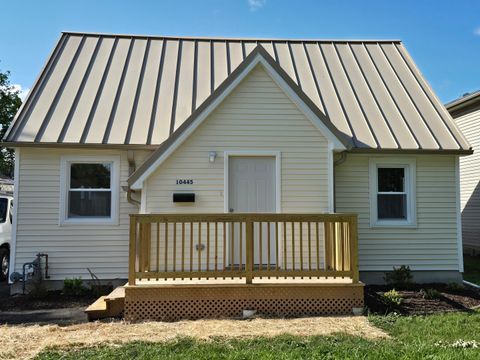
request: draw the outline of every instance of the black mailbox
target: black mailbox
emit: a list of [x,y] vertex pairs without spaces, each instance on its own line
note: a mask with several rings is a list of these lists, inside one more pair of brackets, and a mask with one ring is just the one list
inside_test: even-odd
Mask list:
[[173,196],[173,202],[176,203],[180,203],[195,202],[195,193],[174,193]]

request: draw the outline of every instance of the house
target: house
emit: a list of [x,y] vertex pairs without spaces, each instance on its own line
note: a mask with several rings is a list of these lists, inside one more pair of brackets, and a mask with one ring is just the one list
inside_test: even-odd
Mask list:
[[11,255],[12,269],[17,272],[40,251],[49,255],[50,285],[59,284],[67,277],[89,277],[87,267],[103,280],[127,279],[125,308],[128,319],[171,318],[237,314],[239,309],[252,308],[275,313],[301,313],[344,312],[363,305],[363,283],[381,283],[385,272],[401,265],[409,265],[417,282],[460,281],[463,272],[458,169],[459,157],[473,153],[470,146],[419,71],[399,40],[281,40],[190,38],[71,33],[64,32],[6,136],[5,143],[16,149],[14,244]]
[[459,128],[463,133],[472,146],[475,153],[471,156],[461,158],[460,163],[461,193],[461,206],[463,250],[471,254],[475,254],[480,252],[480,157],[477,151],[480,150],[480,91],[476,91],[459,98],[445,105]]

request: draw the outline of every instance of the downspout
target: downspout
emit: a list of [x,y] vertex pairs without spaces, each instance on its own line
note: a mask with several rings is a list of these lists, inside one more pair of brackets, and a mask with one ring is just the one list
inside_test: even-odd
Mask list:
[[334,161],[333,172],[333,190],[334,194],[333,207],[334,212],[336,212],[336,193],[335,170],[336,166],[340,165],[346,161],[347,157],[347,153],[345,151],[340,153],[340,158]]
[[[133,174],[134,171],[135,173],[136,168],[134,156],[134,151],[132,150],[128,150],[127,153],[127,157],[129,168],[129,176]],[[138,206],[140,206],[141,202],[132,198],[132,193],[136,193],[137,192],[129,187],[123,187],[124,191],[126,191],[127,195],[127,201],[131,204]]]

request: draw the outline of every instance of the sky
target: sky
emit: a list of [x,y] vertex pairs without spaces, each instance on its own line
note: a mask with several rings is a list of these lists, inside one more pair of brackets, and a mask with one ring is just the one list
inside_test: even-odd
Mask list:
[[398,0],[394,1],[366,0],[189,0],[24,0],[18,1],[0,0],[0,10],[2,14],[2,29],[0,33],[0,71],[11,71],[11,82],[25,95],[33,84],[62,31],[95,32],[182,36],[246,37],[320,39],[401,39],[405,46],[436,93],[443,102],[448,102],[466,93],[480,89],[480,0]]

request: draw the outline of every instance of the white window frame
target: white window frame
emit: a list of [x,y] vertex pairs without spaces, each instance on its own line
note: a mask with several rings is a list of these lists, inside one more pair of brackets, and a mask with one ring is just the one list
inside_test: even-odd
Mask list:
[[[415,159],[407,158],[398,159],[386,158],[370,158],[369,164],[370,206],[370,225],[372,228],[393,227],[405,227],[416,228],[416,163]],[[379,194],[378,189],[378,168],[405,168],[404,188],[404,192],[396,194],[405,194],[407,195],[407,219],[390,219],[386,220],[378,219],[378,200],[377,195]],[[395,194],[390,192],[389,194]]]
[[[59,226],[72,225],[119,225],[119,190],[120,156],[62,156],[60,170],[60,213]],[[73,163],[95,163],[93,164],[107,163],[111,163],[111,169],[110,180],[111,184],[110,188],[111,194],[111,212],[110,217],[87,217],[69,218],[68,215],[69,203],[68,205],[69,198],[68,193],[70,189],[70,165]]]

